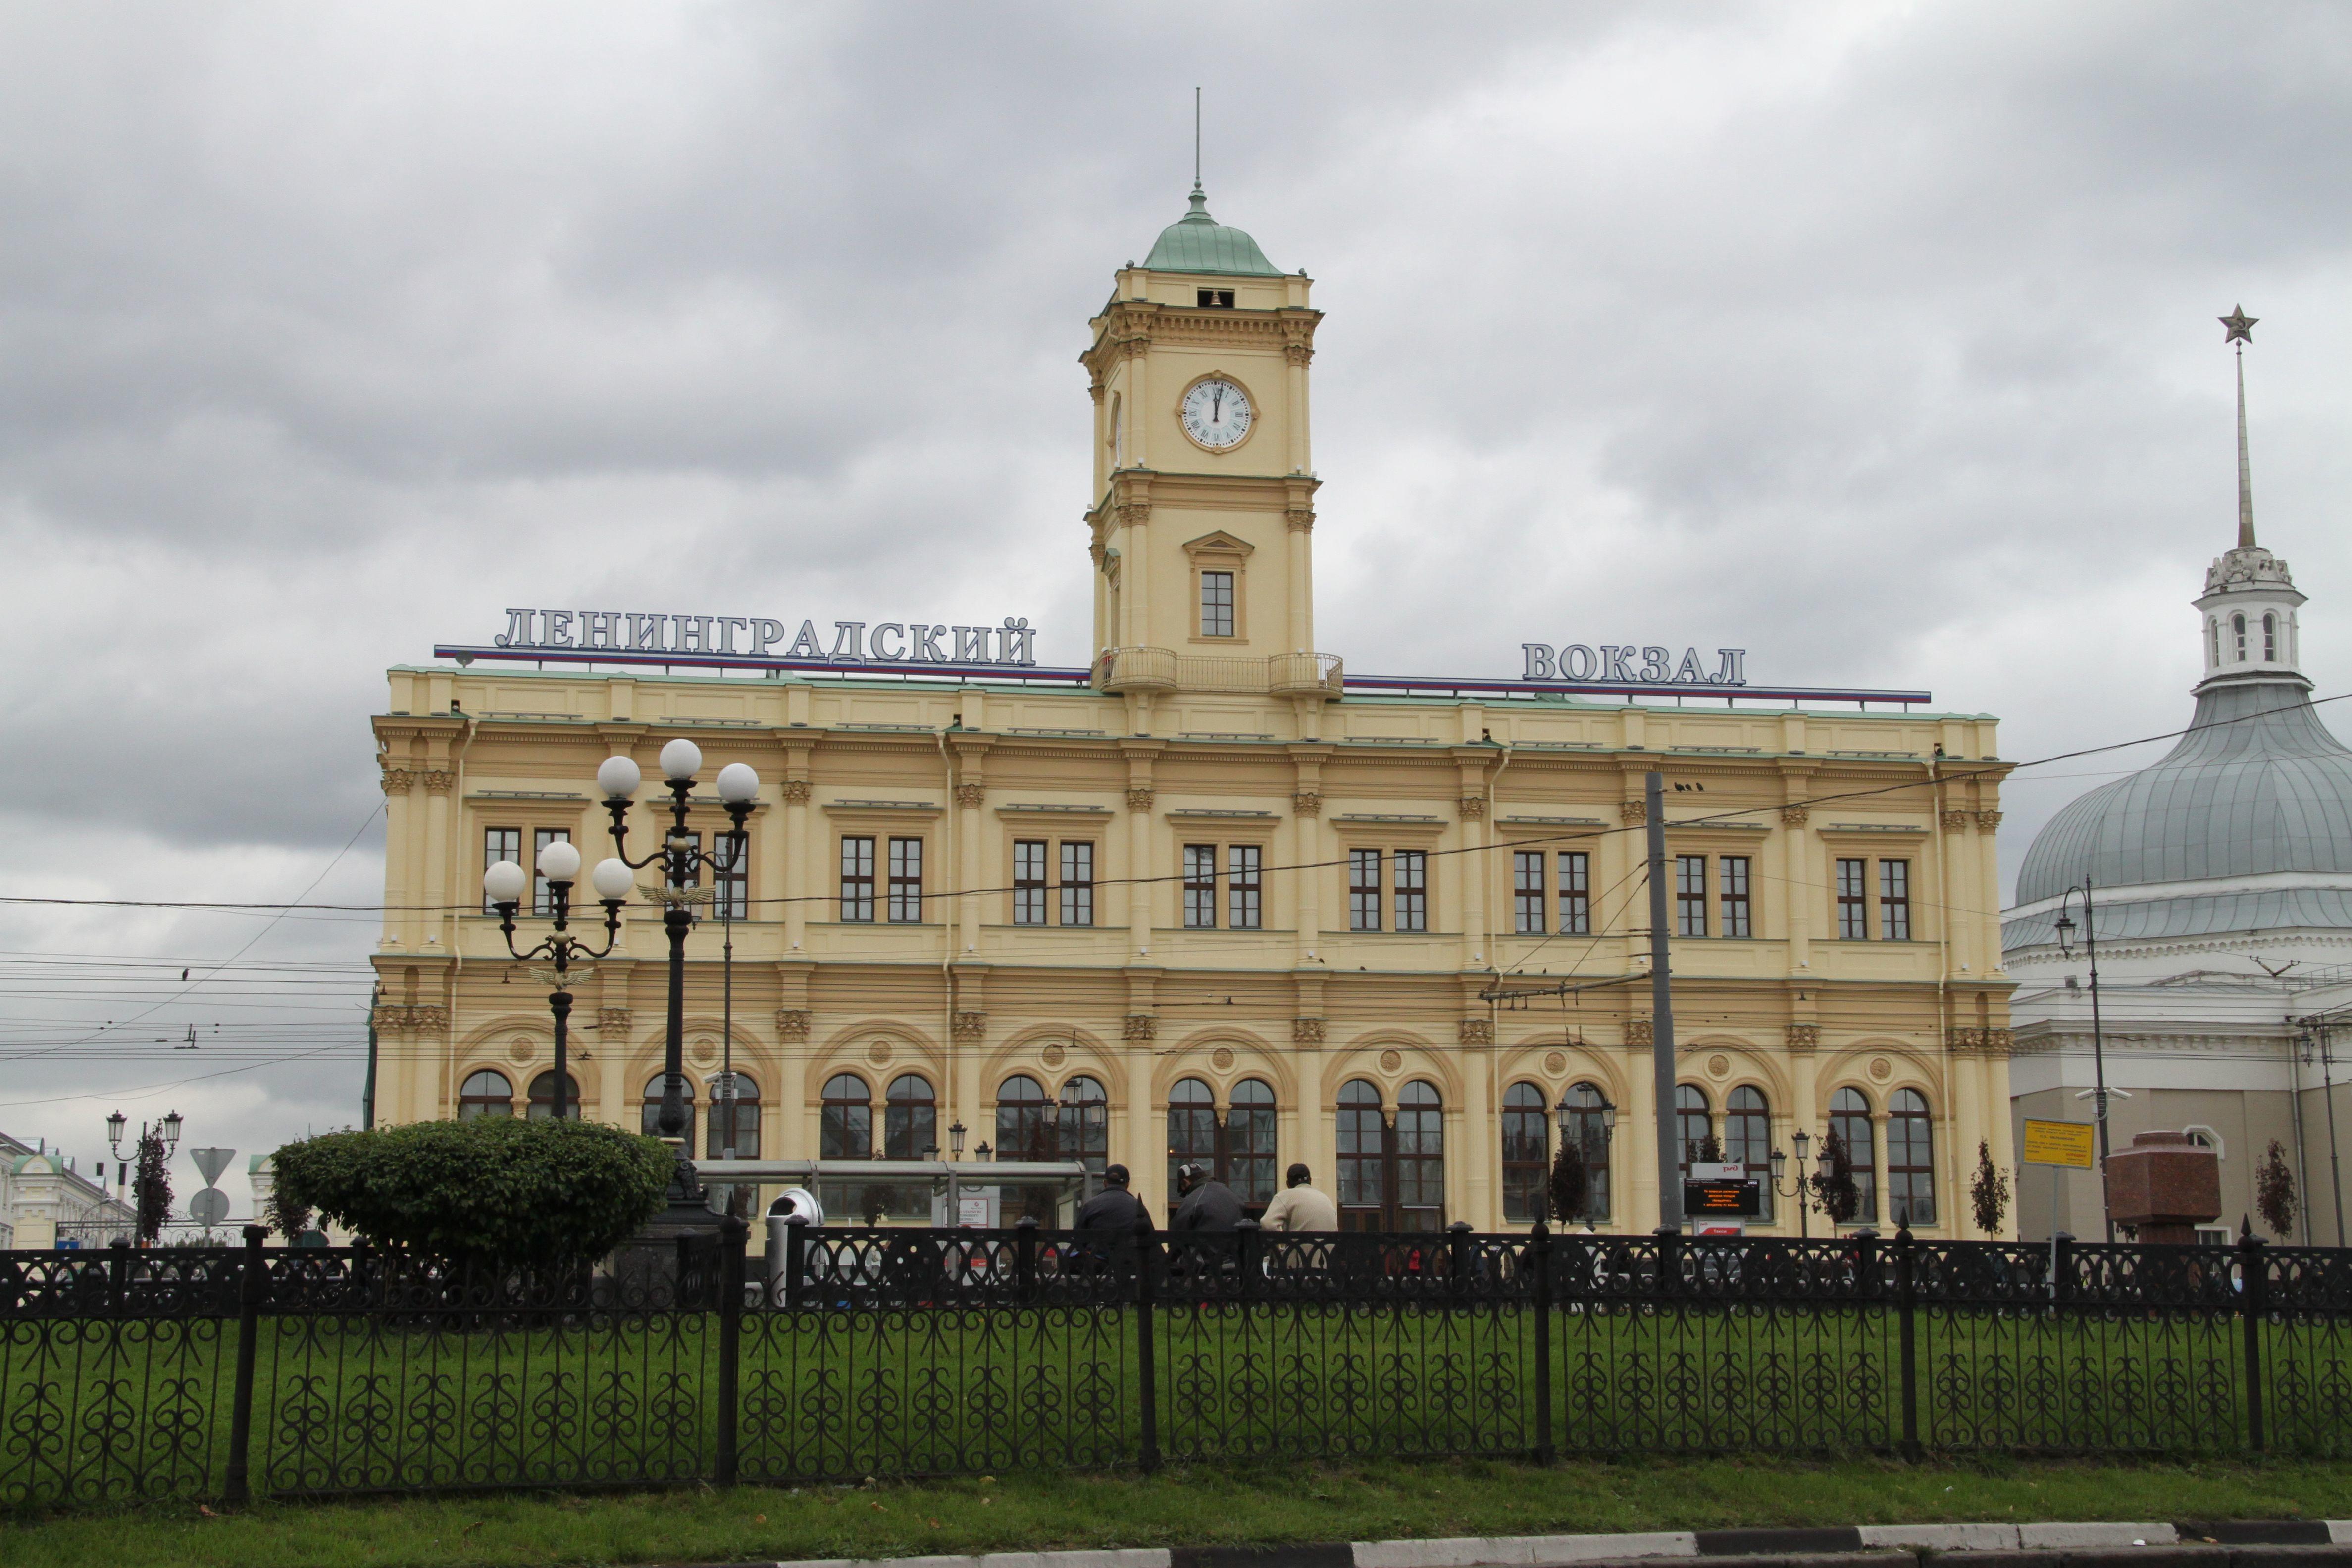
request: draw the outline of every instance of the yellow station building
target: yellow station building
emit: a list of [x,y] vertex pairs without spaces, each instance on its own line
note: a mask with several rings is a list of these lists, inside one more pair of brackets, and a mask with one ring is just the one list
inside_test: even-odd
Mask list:
[[[1199,194],[1141,264],[1118,271],[1081,358],[1094,405],[1094,482],[1085,538],[1093,573],[1096,664],[1058,680],[1026,664],[1026,627],[839,626],[832,646],[775,621],[573,612],[514,612],[507,636],[440,666],[394,668],[375,731],[389,815],[375,1109],[379,1122],[546,1111],[552,1049],[545,986],[513,962],[479,895],[483,867],[566,836],[593,862],[610,851],[595,769],[621,752],[646,768],[632,841],[650,848],[663,820],[656,753],[676,736],[761,776],[742,873],[719,886],[689,943],[686,1043],[699,1149],[714,1151],[723,1018],[731,1012],[741,1155],[918,1157],[960,1125],[976,1146],[1122,1162],[1157,1206],[1177,1157],[1200,1158],[1258,1202],[1299,1159],[1360,1227],[1525,1224],[1565,1108],[1592,1159],[1603,1228],[1647,1228],[1657,1218],[1643,789],[1649,770],[1666,775],[1681,1132],[1757,1164],[1798,1131],[1869,1149],[1862,1222],[1974,1237],[1964,1188],[1981,1143],[2010,1166],[2008,1029],[1994,844],[2000,767],[1990,717],[1728,700],[1687,662],[1633,669],[1634,649],[1561,650],[1591,682],[1357,682],[1314,634],[1311,280],[1275,270],[1248,235],[1212,221]],[[583,1114],[636,1126],[660,1089],[667,963],[657,907],[633,904],[618,950],[580,983],[571,1061]],[[1490,994],[1566,980],[1627,982],[1513,1003]],[[726,826],[715,801],[695,812],[706,837]],[[1760,1228],[1796,1233],[1784,1201]]]

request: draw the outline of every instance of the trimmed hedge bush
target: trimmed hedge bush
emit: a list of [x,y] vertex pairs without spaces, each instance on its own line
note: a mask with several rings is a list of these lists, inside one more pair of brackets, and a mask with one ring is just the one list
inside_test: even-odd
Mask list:
[[283,1145],[275,1154],[278,1201],[304,1207],[380,1246],[433,1256],[509,1265],[567,1262],[598,1259],[635,1234],[663,1204],[676,1156],[663,1142],[600,1124],[573,1121],[485,1118],[463,1122],[424,1122],[373,1131],[328,1134]]

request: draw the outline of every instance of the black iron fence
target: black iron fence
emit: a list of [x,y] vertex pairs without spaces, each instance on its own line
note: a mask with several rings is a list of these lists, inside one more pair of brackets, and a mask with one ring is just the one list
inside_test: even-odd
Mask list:
[[174,1249],[0,1253],[0,1502],[20,1508],[169,1496],[293,1496],[424,1489],[848,1479],[1042,1468],[1402,1455],[1853,1450],[2352,1454],[2352,1252],[2302,1248],[2122,1246],[1524,1234],[1076,1236],[1016,1230],[796,1229],[774,1260],[746,1257],[743,1232],[602,1271],[483,1272],[355,1248]]

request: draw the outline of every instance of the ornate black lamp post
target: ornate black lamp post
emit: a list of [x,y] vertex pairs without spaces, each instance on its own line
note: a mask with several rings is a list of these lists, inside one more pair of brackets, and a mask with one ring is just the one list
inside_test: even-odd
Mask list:
[[2098,1131],[2102,1207],[2107,1242],[2115,1241],[2115,1225],[2106,1195],[2105,1170],[2111,1149],[2109,1113],[2111,1092],[2105,1079],[2103,1030],[2099,978],[2096,965],[2093,887],[2088,876],[2063,894],[2054,927],[2063,956],[2072,957],[2072,937],[2076,925],[2069,913],[2072,901],[2079,894],[2084,911],[2082,930],[2088,966],[2093,1031],[2095,1075],[2095,1117]]
[[1780,1183],[1789,1166],[1789,1155],[1776,1146],[1768,1156],[1774,1193],[1780,1197],[1796,1202],[1801,1221],[1801,1239],[1809,1239],[1809,1215],[1817,1209],[1827,1215],[1819,1195],[1819,1184],[1831,1176],[1835,1160],[1826,1142],[1815,1159],[1815,1175],[1809,1178],[1804,1173],[1811,1139],[1809,1133],[1798,1128],[1791,1135],[1798,1175],[1792,1189],[1784,1189]]
[[629,867],[613,857],[600,862],[590,877],[605,912],[605,938],[602,948],[592,947],[568,930],[572,890],[583,862],[578,849],[566,841],[545,844],[538,855],[538,869],[549,884],[552,933],[527,949],[516,947],[516,915],[529,882],[520,865],[509,860],[496,862],[483,873],[484,893],[500,915],[500,928],[511,955],[526,962],[544,957],[553,964],[553,988],[550,995],[554,1046],[552,1117],[560,1121],[571,1114],[568,1057],[568,1020],[574,1000],[568,983],[574,958],[601,959],[612,951],[620,928],[622,908],[634,884]]
[[[1604,1098],[1596,1105],[1575,1105],[1564,1097],[1556,1109],[1563,1147],[1573,1137],[1579,1137],[1579,1154],[1589,1167],[1591,1164],[1588,1142],[1580,1137],[1576,1124],[1580,1113],[1598,1112],[1601,1124],[1601,1164],[1605,1172],[1608,1165],[1608,1151],[1612,1141],[1617,1108]],[[1585,1182],[1582,1217],[1589,1222],[1591,1210],[1591,1178],[1588,1168]]]
[[703,871],[724,872],[740,864],[748,818],[755,804],[761,782],[755,769],[739,762],[721,768],[716,779],[717,793],[732,823],[730,851],[726,858],[705,852],[687,822],[701,753],[693,742],[678,737],[664,746],[658,758],[672,799],[670,825],[660,846],[641,859],[629,860],[626,850],[627,815],[643,775],[635,762],[626,756],[610,756],[598,770],[597,780],[604,794],[616,855],[624,866],[635,869],[660,863],[664,884],[652,892],[663,904],[669,958],[663,1093],[656,1122],[656,1134],[679,1150],[672,1185],[668,1223],[702,1224],[685,1210],[703,1208],[701,1190],[691,1156],[691,1124],[686,1103],[682,1055],[685,946],[695,919],[691,905],[713,897],[714,889],[696,886]]
[[[167,1199],[160,1176],[150,1177],[148,1153],[151,1143],[156,1150],[158,1167],[174,1153],[183,1131],[184,1118],[174,1110],[154,1124],[142,1122],[134,1146],[134,1160],[138,1168],[132,1181],[135,1224],[142,1244],[152,1240],[166,1215]],[[128,1120],[119,1110],[106,1119],[110,1145],[117,1158],[118,1190],[121,1180],[121,1146],[127,1131]]]

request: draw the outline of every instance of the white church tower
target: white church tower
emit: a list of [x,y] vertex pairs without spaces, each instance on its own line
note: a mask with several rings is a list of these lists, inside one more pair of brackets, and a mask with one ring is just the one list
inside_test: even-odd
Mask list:
[[2204,619],[2204,678],[2196,690],[2200,695],[2216,683],[2287,678],[2311,689],[2298,670],[2298,610],[2305,599],[2294,586],[2287,563],[2256,543],[2252,497],[2242,354],[2255,320],[2235,307],[2231,316],[2221,319],[2237,354],[2237,423],[2239,518],[2237,544],[2210,565],[2198,608]]

